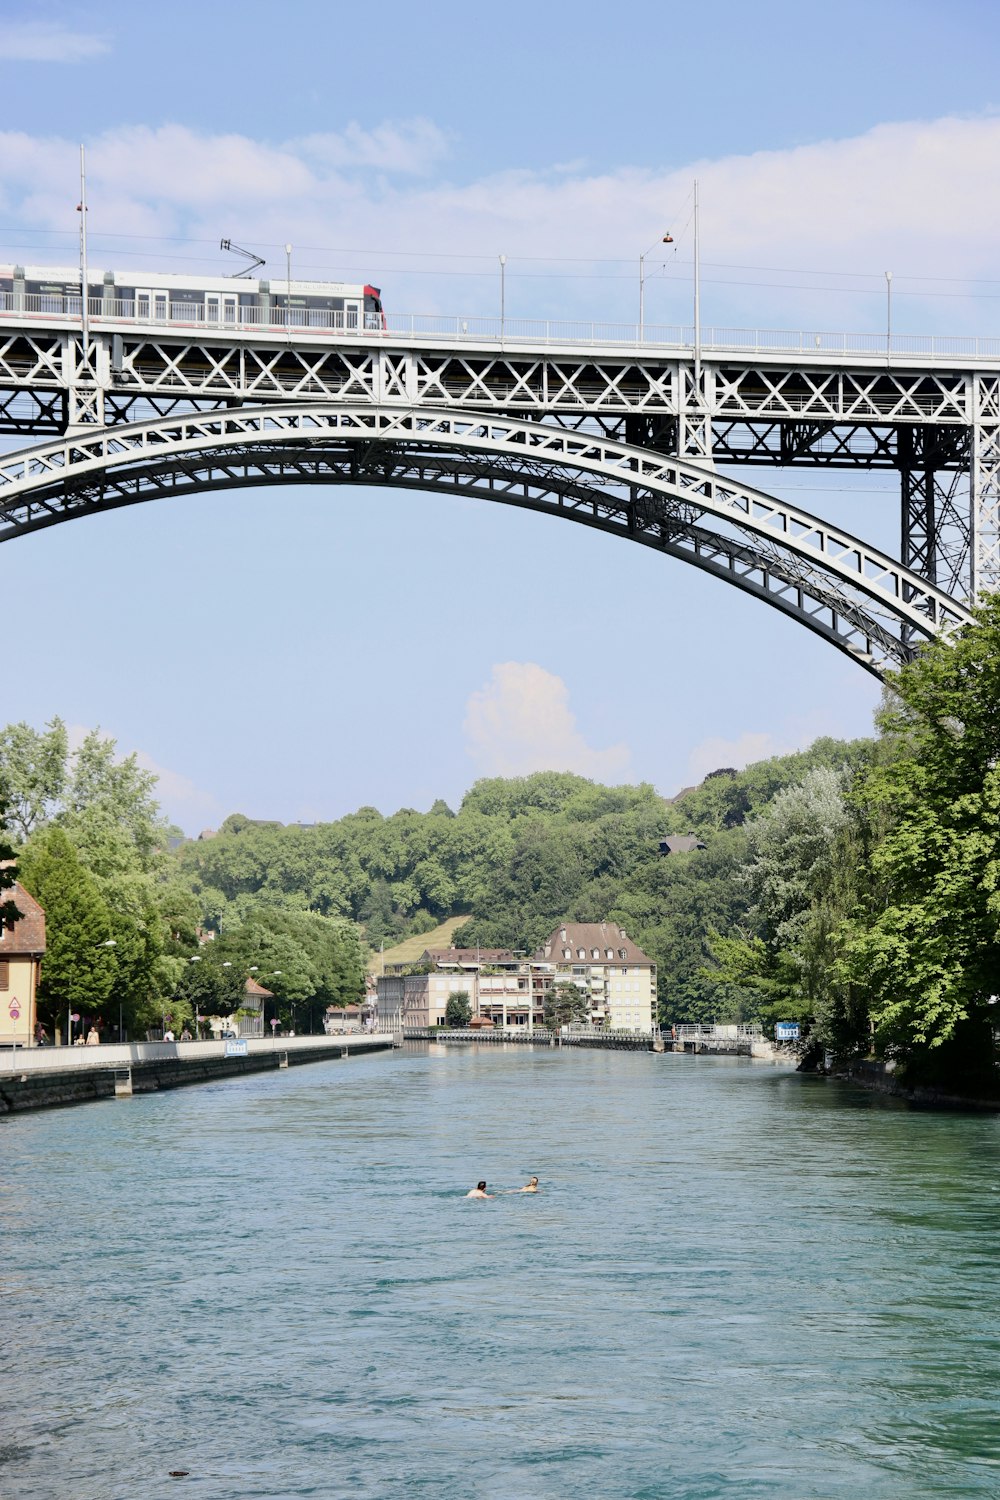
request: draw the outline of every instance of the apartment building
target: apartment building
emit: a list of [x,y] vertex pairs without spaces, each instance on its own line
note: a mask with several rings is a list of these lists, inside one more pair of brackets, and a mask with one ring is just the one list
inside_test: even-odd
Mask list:
[[544,1024],[545,995],[553,982],[570,980],[588,996],[588,1023],[597,1028],[650,1033],[657,1023],[656,966],[620,927],[610,923],[588,924],[563,923],[532,957],[509,950],[465,949],[426,950],[416,965],[421,973],[384,975],[377,980],[377,1013],[401,1012],[406,1028],[428,1028],[444,1023],[449,998],[462,991],[468,995],[472,1015],[488,1019],[497,1027],[533,1029]]
[[650,1033],[655,1029],[657,1018],[656,965],[628,936],[625,929],[613,923],[566,923],[555,928],[535,956],[535,962],[551,964],[555,982],[571,981],[587,996],[589,1024],[605,1029]]

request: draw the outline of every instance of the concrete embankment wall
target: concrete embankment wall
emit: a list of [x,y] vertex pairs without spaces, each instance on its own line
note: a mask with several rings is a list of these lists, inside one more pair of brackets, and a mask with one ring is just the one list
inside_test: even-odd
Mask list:
[[910,1084],[898,1076],[894,1063],[872,1060],[861,1060],[835,1075],[873,1091],[889,1095],[919,1108],[1000,1113],[1000,1098],[982,1098],[952,1094],[938,1088]]
[[76,1049],[33,1048],[0,1055],[0,1114],[81,1103],[116,1096],[116,1078],[129,1074],[133,1094],[241,1076],[250,1073],[391,1049],[395,1043],[389,1033],[367,1036],[319,1037],[249,1040],[245,1056],[226,1056],[224,1042],[140,1043]]

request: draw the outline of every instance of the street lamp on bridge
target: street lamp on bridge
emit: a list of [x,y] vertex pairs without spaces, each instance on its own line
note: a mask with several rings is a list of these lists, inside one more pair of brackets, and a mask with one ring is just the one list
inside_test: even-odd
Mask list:
[[504,336],[505,314],[505,269],[507,261],[507,256],[502,253],[498,256],[500,269],[500,334],[501,340]]
[[667,232],[657,241],[639,256],[639,342],[643,342],[644,330],[644,296],[645,274],[645,259],[662,244],[673,244],[673,236]]

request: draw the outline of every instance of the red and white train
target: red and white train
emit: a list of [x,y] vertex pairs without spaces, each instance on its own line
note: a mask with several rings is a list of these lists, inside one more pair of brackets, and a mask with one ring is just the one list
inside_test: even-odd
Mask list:
[[[371,285],[276,279],[232,278],[89,270],[89,316],[143,323],[247,327],[311,328],[338,331],[381,331],[385,326],[380,289]],[[79,269],[49,266],[0,265],[0,310],[42,316],[81,316],[81,277]]]

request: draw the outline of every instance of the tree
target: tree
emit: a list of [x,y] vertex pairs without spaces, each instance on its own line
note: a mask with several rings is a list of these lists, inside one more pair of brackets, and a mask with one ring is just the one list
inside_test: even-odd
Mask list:
[[450,995],[446,1006],[445,1021],[448,1028],[459,1029],[467,1027],[471,1018],[471,1005],[468,991],[462,990],[454,992]]
[[951,638],[931,642],[893,678],[879,719],[884,753],[864,774],[854,795],[869,824],[882,830],[870,855],[871,896],[843,933],[842,974],[867,992],[876,1050],[902,1060],[911,1076],[932,1075],[969,1090],[994,1084],[992,1004],[1000,987],[1000,597],[994,594],[973,609],[974,621]]
[[0,923],[16,921],[21,914],[17,908],[16,903],[4,895],[15,883],[18,874],[14,861],[14,851],[6,836],[6,808],[0,801]]
[[86,737],[74,755],[60,820],[89,869],[101,878],[137,868],[147,873],[153,870],[169,833],[153,795],[157,777],[139,766],[135,753],[117,761],[115,740],[94,729]]
[[41,733],[24,722],[7,725],[0,733],[0,799],[7,803],[9,825],[25,841],[46,819],[63,794],[66,782],[67,732],[62,720],[55,716]]
[[586,1020],[589,1013],[589,1003],[587,995],[576,985],[569,981],[558,981],[551,986],[544,996],[543,1011],[546,1025],[556,1027]]
[[52,1025],[59,1023],[68,1009],[93,1018],[101,1014],[111,994],[117,971],[116,950],[108,945],[112,935],[111,919],[96,882],[82,866],[65,831],[54,825],[35,837],[21,855],[22,882],[46,912],[46,952],[38,990],[38,1002]]

